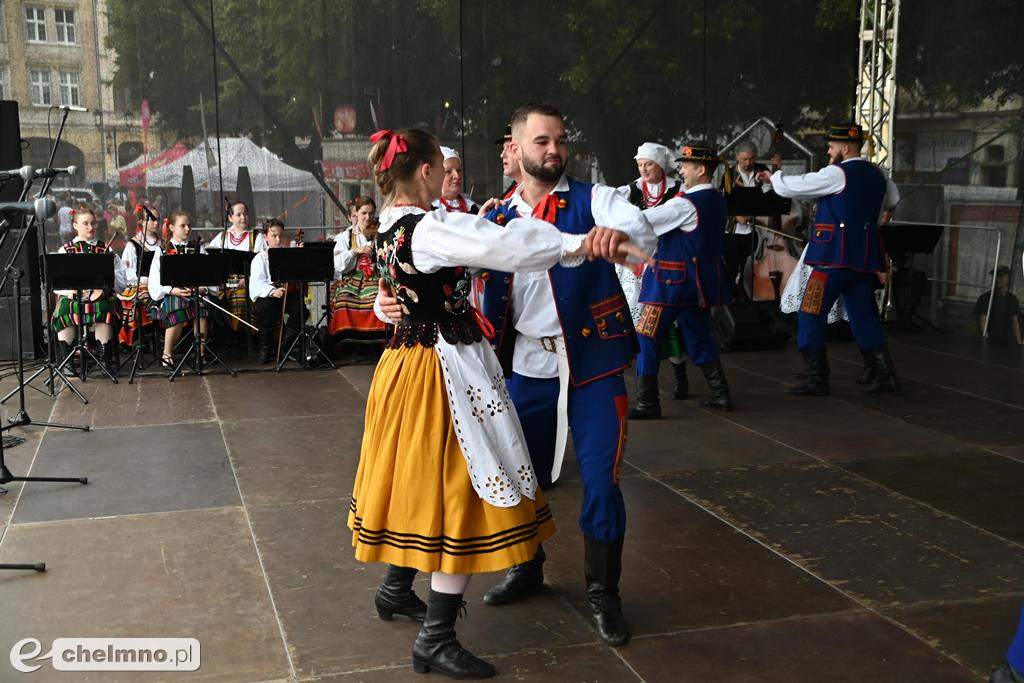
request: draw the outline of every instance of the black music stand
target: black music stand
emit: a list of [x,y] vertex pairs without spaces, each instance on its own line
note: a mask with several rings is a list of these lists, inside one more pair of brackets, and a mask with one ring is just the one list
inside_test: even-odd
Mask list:
[[[111,252],[97,254],[45,254],[48,284],[52,290],[75,290],[74,301],[81,307],[83,290],[106,289],[111,292],[115,291],[114,262],[115,255]],[[80,379],[87,382],[87,358],[91,358],[100,369],[115,385],[118,381],[89,349],[86,340],[84,317],[80,315],[76,328],[76,340],[70,352],[57,366],[56,373],[63,375],[64,367],[71,362],[76,352],[80,354]]]
[[[879,226],[880,238],[887,254],[909,256],[908,268],[910,276],[906,278],[905,294],[909,315],[907,323],[912,325],[915,319],[943,335],[942,329],[910,309],[913,294],[914,254],[933,254],[943,234],[944,226],[920,223],[891,223]],[[890,272],[890,277],[894,274]]]
[[195,357],[194,369],[197,375],[201,376],[206,365],[207,354],[234,377],[238,374],[214,353],[208,346],[206,340],[199,327],[201,317],[200,310],[199,288],[213,286],[224,282],[229,274],[230,259],[222,253],[217,254],[184,254],[164,255],[161,260],[161,283],[167,286],[189,289],[195,312],[193,341],[182,359],[175,367],[168,379],[173,382],[176,377],[182,374],[182,368],[193,353]]
[[733,187],[730,193],[725,195],[728,216],[781,216],[789,213],[792,205],[792,200],[780,196],[772,190],[765,191],[758,187]]
[[[237,276],[245,280],[247,288],[251,266],[251,262],[257,252],[214,247],[205,249],[208,255],[225,255],[229,262],[227,274]],[[247,294],[245,298],[245,314],[247,322],[253,322],[252,302]],[[246,355],[251,356],[253,350],[252,345],[252,334],[245,334],[246,343]]]
[[136,286],[132,304],[133,308],[136,332],[132,352],[122,363],[119,371],[131,362],[132,367],[129,376],[129,384],[133,383],[136,374],[140,367],[144,370],[147,365],[141,363],[143,350],[142,340],[143,336],[140,300],[142,274],[149,272],[155,252],[147,251],[139,247],[141,258],[137,264],[136,271],[137,276],[135,284]]
[[[333,249],[319,248],[275,248],[267,250],[271,280],[276,283],[297,282],[301,297],[306,282],[330,282],[334,276]],[[319,355],[332,369],[337,368],[316,341],[315,333],[320,323],[319,319],[317,324],[311,327],[302,324],[300,332],[285,351],[276,368],[279,373],[288,360],[292,351],[299,345],[300,366],[304,367]],[[284,325],[283,318],[280,324]]]

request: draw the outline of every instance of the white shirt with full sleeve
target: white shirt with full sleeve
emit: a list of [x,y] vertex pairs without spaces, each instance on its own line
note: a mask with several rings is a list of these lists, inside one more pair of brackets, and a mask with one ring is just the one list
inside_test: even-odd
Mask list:
[[265,249],[255,255],[250,263],[250,270],[248,288],[248,294],[253,303],[259,298],[264,298],[269,297],[276,288],[272,283],[269,266],[269,249]]
[[685,197],[685,193],[714,189],[710,182],[693,186],[685,190],[682,197],[678,196],[674,197],[662,205],[648,209],[643,212],[653,231],[659,237],[677,229],[683,232],[690,232],[698,228],[698,215],[696,207],[693,202]]
[[147,274],[141,274],[141,283],[140,281],[140,275],[137,271],[139,259],[139,247],[147,252],[153,252],[159,249],[159,238],[155,244],[150,243],[143,237],[141,242],[133,238],[127,242],[122,253],[121,258],[125,268],[127,280],[130,286],[138,283],[144,285],[146,284]]
[[[107,253],[111,254],[113,258],[114,272],[114,293],[123,291],[128,285],[128,280],[126,271],[122,261],[115,251],[108,249]],[[75,295],[75,290],[54,290],[55,294],[68,298],[73,298]],[[76,237],[72,242],[86,242],[95,246],[98,240],[83,240],[82,238]],[[56,253],[61,254],[68,253],[62,244]]]
[[[773,173],[771,179],[771,186],[780,197],[796,199],[811,200],[840,193],[845,189],[846,181],[846,175],[839,165],[831,164],[818,171],[800,175],[784,175],[781,170]],[[886,194],[882,205],[883,209],[889,209],[895,206],[899,201],[899,192],[893,180],[886,175]],[[858,158],[845,160],[841,163],[862,159]]]
[[[450,344],[439,334],[434,349],[439,357],[452,418],[464,426],[458,433],[459,442],[475,491],[483,501],[498,507],[510,507],[518,504],[523,496],[533,500],[536,496],[536,475],[531,464],[521,426],[508,394],[500,365],[489,342]],[[515,218],[502,227],[475,215],[402,206],[381,211],[379,234],[386,236],[399,219],[410,214],[423,216],[412,233],[410,248],[414,268],[421,273],[433,273],[445,267],[487,268],[509,272],[544,271],[559,263],[567,267],[579,266],[585,259],[577,255],[585,235],[566,235],[549,223],[531,218]],[[495,481],[503,483],[504,487],[492,486]]]
[[[248,230],[246,231],[245,238],[238,244],[233,243],[230,238],[225,239],[225,231],[222,230],[216,234],[214,238],[208,243],[209,248],[218,249],[226,248],[239,251],[250,251]],[[258,253],[266,249],[266,241],[264,235],[260,232],[256,232],[253,241],[253,247],[251,251]]]
[[[521,375],[534,378],[558,378],[558,357],[547,351],[533,340],[545,337],[562,337],[562,331],[554,301],[554,294],[548,274],[544,272],[518,272],[514,269],[497,269],[516,273],[511,287],[512,321],[518,333],[513,354],[513,371]],[[654,251],[657,243],[656,236],[642,211],[632,204],[617,189],[596,183],[592,188],[591,205],[595,225],[613,228],[626,232],[632,243],[649,255]],[[518,210],[519,216],[530,216],[533,209],[522,196],[523,185],[519,184],[510,199],[510,205]],[[552,192],[564,192],[569,190],[568,177],[563,175]],[[510,221],[505,229],[513,229]]]
[[372,239],[368,238],[353,226],[344,230],[335,237],[335,246],[333,252],[335,275],[336,279],[354,270],[358,262],[358,255],[351,248],[352,231],[355,231],[356,247],[361,248],[372,243]]
[[[163,285],[161,275],[161,263],[163,252],[159,246],[153,250],[154,254],[149,273],[147,285],[150,296],[153,301],[160,301],[171,292],[172,287]],[[220,287],[208,287],[208,291],[215,296],[218,292]],[[178,243],[171,240],[172,246],[184,246],[188,243]],[[200,254],[207,254],[205,246],[200,245]]]

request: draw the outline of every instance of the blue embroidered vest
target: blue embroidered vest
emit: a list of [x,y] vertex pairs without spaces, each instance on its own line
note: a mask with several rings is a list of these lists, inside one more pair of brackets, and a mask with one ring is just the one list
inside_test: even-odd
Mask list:
[[[638,348],[632,319],[613,265],[606,260],[586,261],[575,269],[556,265],[549,270],[556,308],[565,341],[573,386],[580,386],[623,370],[631,364]],[[495,329],[494,347],[507,375],[511,374],[511,364],[516,332],[513,326],[510,305],[510,289],[514,281],[514,274],[490,270],[481,272],[483,312]],[[556,193],[559,201],[555,224],[563,233],[586,234],[595,224],[591,208],[592,185],[569,178],[569,191]],[[516,210],[506,205],[502,205],[487,214],[488,219],[501,225],[518,216]]]
[[878,220],[886,193],[887,179],[875,165],[865,160],[855,159],[838,165],[846,177],[846,185],[842,192],[821,198],[817,202],[815,222],[808,236],[810,241],[805,260],[807,264],[874,272],[887,270],[887,261],[880,239]]
[[655,266],[644,269],[639,298],[640,303],[677,307],[684,306],[708,307],[726,305],[732,298],[722,262],[722,254],[727,214],[726,202],[720,193],[712,188],[679,195],[682,201],[690,201],[697,208],[698,226],[689,233],[676,229],[660,236],[654,256]]

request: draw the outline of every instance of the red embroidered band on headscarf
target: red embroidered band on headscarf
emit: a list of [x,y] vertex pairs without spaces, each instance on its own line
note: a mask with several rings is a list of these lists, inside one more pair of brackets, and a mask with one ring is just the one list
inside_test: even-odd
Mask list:
[[385,129],[377,132],[370,136],[370,141],[376,143],[385,137],[390,137],[390,141],[383,157],[377,165],[377,171],[384,171],[391,167],[395,156],[400,153],[404,153],[408,151],[406,140],[402,135],[393,133],[391,130]]

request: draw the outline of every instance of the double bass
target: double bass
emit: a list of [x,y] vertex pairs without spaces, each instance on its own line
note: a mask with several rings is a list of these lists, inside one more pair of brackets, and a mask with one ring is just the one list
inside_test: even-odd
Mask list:
[[[798,264],[799,251],[795,249],[795,237],[785,232],[781,215],[777,212],[767,218],[767,227],[755,223],[756,245],[752,251],[750,284],[751,298],[756,301],[780,301],[786,283]],[[771,172],[780,170],[780,149],[783,138],[782,124],[778,124],[775,130],[769,154],[772,162]]]

